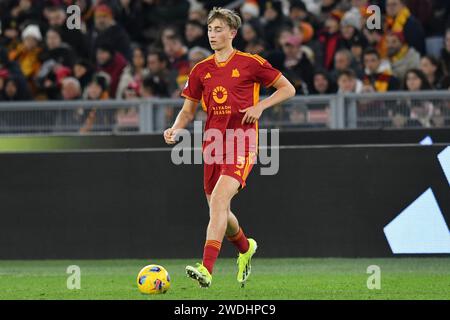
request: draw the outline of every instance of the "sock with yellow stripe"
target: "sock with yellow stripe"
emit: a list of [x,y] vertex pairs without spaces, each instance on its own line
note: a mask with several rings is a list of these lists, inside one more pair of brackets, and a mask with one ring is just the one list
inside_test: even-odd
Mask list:
[[216,261],[220,251],[221,247],[221,242],[216,240],[207,240],[204,247],[203,259],[202,264],[206,267],[208,271],[212,274],[215,261]]
[[247,238],[244,233],[241,227],[238,232],[234,235],[229,237],[227,235],[227,239],[231,242],[232,242],[234,246],[238,249],[240,253],[245,253],[247,252],[249,248],[249,244]]

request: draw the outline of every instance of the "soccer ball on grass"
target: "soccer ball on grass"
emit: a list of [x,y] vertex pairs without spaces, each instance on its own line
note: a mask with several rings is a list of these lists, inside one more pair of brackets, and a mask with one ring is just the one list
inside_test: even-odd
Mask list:
[[171,282],[170,281],[170,277],[166,269],[159,265],[148,265],[141,269],[137,277],[137,285],[140,292],[146,294],[156,294],[165,293],[169,290]]

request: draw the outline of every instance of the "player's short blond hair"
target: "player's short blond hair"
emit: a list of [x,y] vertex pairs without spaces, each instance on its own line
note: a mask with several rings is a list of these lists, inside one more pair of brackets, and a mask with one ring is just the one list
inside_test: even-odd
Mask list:
[[222,20],[223,21],[233,30],[237,30],[241,27],[242,23],[242,21],[239,15],[234,11],[229,9],[219,7],[215,7],[209,12],[207,22],[208,26],[213,20],[218,19]]

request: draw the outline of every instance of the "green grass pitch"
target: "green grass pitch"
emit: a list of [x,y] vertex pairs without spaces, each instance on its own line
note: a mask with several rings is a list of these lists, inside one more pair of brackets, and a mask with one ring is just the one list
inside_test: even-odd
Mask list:
[[[335,258],[317,259],[302,258],[294,259],[272,259],[254,258],[252,274],[245,288],[240,288],[235,278],[237,270],[234,259],[219,259],[215,267],[212,288],[202,289],[192,280],[185,277],[184,268],[186,264],[193,264],[195,260],[177,260],[157,259],[149,261],[145,260],[86,260],[0,261],[0,299],[167,299],[171,300],[188,299],[308,299],[450,299],[450,258],[400,258],[378,259],[339,259]],[[135,284],[137,274],[142,267],[152,263],[163,265],[171,273],[172,285],[167,294],[150,296],[141,294]],[[81,269],[81,290],[67,290],[66,282],[69,275],[65,271],[69,265],[78,265]],[[369,265],[378,265],[381,270],[381,290],[369,290],[366,284],[369,276],[366,272]]]

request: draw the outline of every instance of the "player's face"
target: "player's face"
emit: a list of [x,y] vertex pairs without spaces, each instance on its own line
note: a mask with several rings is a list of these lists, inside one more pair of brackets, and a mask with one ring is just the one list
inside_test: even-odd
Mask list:
[[208,37],[211,48],[216,51],[219,51],[231,45],[231,43],[236,34],[237,30],[232,30],[225,22],[219,19],[214,19],[208,26]]

